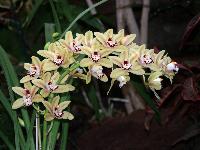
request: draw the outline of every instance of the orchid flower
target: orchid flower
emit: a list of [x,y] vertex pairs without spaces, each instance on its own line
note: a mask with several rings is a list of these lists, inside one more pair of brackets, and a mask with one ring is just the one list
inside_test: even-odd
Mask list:
[[114,56],[109,56],[109,59],[115,64],[119,67],[120,67],[120,69],[125,71],[128,72],[138,75],[143,75],[145,72],[141,65],[137,62],[137,55],[134,53],[129,52],[131,51],[124,51],[118,56],[120,57]]
[[33,84],[40,88],[42,88],[42,91],[41,89],[40,93],[44,98],[48,96],[51,93],[64,93],[75,90],[75,87],[69,84],[62,84],[63,83],[67,80],[67,78],[63,78],[65,79],[60,82],[62,83],[60,84],[56,82],[59,80],[60,76],[58,72],[56,72],[53,74],[49,73],[51,72],[47,72],[43,75],[42,79],[36,79],[32,81]]
[[102,45],[105,49],[118,52],[121,52],[127,49],[124,45],[120,45],[122,44],[120,43],[122,39],[124,36],[124,30],[121,30],[117,33],[119,34],[113,34],[113,29],[111,29],[107,30],[105,33],[95,32],[94,31],[94,35],[96,36],[96,38]]
[[164,75],[168,78],[169,78],[171,83],[172,83],[172,80],[174,76],[179,70],[179,68],[176,62],[173,62],[170,57],[166,56],[163,58],[162,66],[162,70]]
[[111,68],[113,65],[111,61],[107,58],[104,58],[111,53],[113,52],[105,49],[102,50],[96,43],[96,45],[92,45],[92,47],[89,47],[85,46],[82,48],[82,52],[88,56],[88,58],[83,58],[80,62],[80,66],[83,67],[89,67],[94,65],[98,65],[103,66],[109,68]]
[[18,99],[13,103],[12,108],[13,109],[17,109],[24,106],[29,106],[33,104],[35,102],[41,102],[43,101],[43,97],[39,94],[36,94],[39,88],[33,85],[33,87],[30,82],[26,82],[24,85],[24,88],[20,87],[12,87],[12,90],[17,94],[21,96],[22,97]]
[[60,39],[59,42],[69,51],[75,53],[80,53],[82,48],[83,36],[82,34],[78,34],[77,33],[76,38],[73,38],[72,32],[71,31],[67,31],[69,32],[66,32],[64,41],[63,39]]
[[104,82],[107,82],[108,80],[107,76],[106,76],[104,72],[103,74],[103,67],[99,65],[95,65],[97,64],[91,66],[90,65],[89,70],[86,76],[86,84],[90,83],[91,79],[91,75],[92,76]]
[[71,101],[67,101],[61,102],[59,105],[60,97],[61,96],[57,96],[55,97],[54,97],[51,103],[47,101],[44,101],[42,102],[48,111],[45,115],[45,120],[47,121],[51,121],[56,118],[57,119],[66,119],[71,120],[75,117],[72,114],[66,111],[63,110],[66,109],[69,105]]
[[119,86],[120,88],[124,86],[128,81],[130,81],[129,73],[127,71],[120,68],[117,68],[115,69],[111,72],[110,77],[112,80],[111,79],[111,84],[109,89],[107,93],[107,95],[108,95],[115,81],[118,81],[119,82]]
[[36,79],[40,77],[42,73],[43,62],[38,59],[40,58],[33,56],[31,57],[32,61],[32,64],[28,63],[24,63],[24,68],[28,71],[26,76],[21,79],[20,82],[20,83],[24,83],[34,79]]
[[151,70],[155,70],[155,68],[157,68],[156,64],[154,62],[154,49],[147,49],[146,50],[145,45],[143,45],[137,50],[136,54],[137,52],[138,57],[138,61],[142,67],[143,66],[145,68],[150,68]]
[[162,72],[155,72],[151,74],[148,79],[148,83],[147,84],[152,91],[156,90],[160,90],[162,86],[161,84],[162,78],[159,77],[162,76]]
[[75,61],[73,57],[73,53],[71,53],[65,50],[62,46],[58,45],[55,44],[57,43],[51,43],[48,48],[48,50],[39,50],[37,53],[42,56],[46,58],[48,58],[44,60],[44,64],[43,69],[45,72],[48,71],[56,70],[60,67],[66,68]]

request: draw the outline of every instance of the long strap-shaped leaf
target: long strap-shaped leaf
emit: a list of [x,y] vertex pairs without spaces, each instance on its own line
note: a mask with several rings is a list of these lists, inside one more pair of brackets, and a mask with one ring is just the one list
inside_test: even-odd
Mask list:
[[[20,143],[19,139],[20,135],[19,130],[20,126],[19,126],[16,113],[13,113],[11,109],[11,106],[8,100],[5,96],[1,90],[0,92],[0,100],[2,104],[8,113],[12,120],[13,120],[14,125],[15,139],[16,149],[19,150],[20,148]],[[25,145],[25,142],[23,134],[21,135],[22,137],[22,141],[20,142],[24,141],[23,145],[24,143]],[[16,123],[14,123],[15,122],[16,120]]]
[[30,24],[36,13],[43,1],[44,0],[36,0],[35,3],[35,4],[30,12],[27,17],[24,24],[22,25],[25,26],[26,24],[27,28]]
[[33,133],[34,122],[35,120],[36,112],[34,109],[32,115],[31,119],[31,123],[29,127],[29,130],[27,135],[27,139],[26,143],[25,148],[26,149],[28,150],[31,146],[31,137],[33,137],[32,133]]
[[102,0],[99,2],[94,4],[88,8],[78,15],[68,27],[63,33],[60,38],[63,38],[66,32],[70,30],[76,22],[86,14],[96,7],[108,1],[109,0]]
[[7,145],[10,150],[15,150],[14,146],[13,145],[9,140],[7,136],[0,130],[0,137],[6,145]]
[[[18,86],[19,84],[19,82],[15,71],[4,49],[0,46],[0,53],[1,57],[0,61],[0,65],[2,68],[3,69],[6,81],[7,81],[9,93],[11,103],[12,102],[16,99],[14,99],[14,94],[11,88],[14,86]],[[29,118],[28,113],[25,109],[21,109],[22,116],[25,123],[26,131],[28,132],[29,127],[30,123],[30,122]],[[33,136],[31,141],[32,143],[32,150],[34,149]],[[19,144],[18,139],[18,137],[16,137],[16,145],[18,145]],[[15,122],[13,123],[15,124],[19,121]]]

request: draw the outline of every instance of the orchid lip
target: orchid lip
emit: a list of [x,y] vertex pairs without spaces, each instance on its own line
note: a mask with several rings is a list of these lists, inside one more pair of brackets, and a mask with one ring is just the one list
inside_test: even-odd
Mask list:
[[166,66],[168,71],[174,71],[178,72],[179,69],[176,62],[172,62],[170,63]]
[[120,89],[123,85],[127,84],[125,83],[127,82],[125,77],[123,76],[119,76],[117,79],[117,81],[121,82],[119,84]]
[[59,107],[57,106],[53,109],[53,113],[56,118],[61,118],[63,115],[64,114],[62,110],[59,110]]
[[93,66],[91,70],[92,75],[98,78],[102,78],[104,76],[103,69],[101,66]]
[[32,64],[29,69],[27,74],[31,76],[32,77],[39,77],[40,75],[40,68],[36,65]]
[[77,44],[74,40],[72,44],[70,47],[70,48],[73,52],[77,52],[81,51],[81,48],[82,44]]
[[131,68],[132,64],[131,65],[128,61],[124,61],[122,65],[122,68],[126,70],[129,70]]
[[46,89],[49,91],[53,91],[57,89],[58,87],[59,86],[54,83],[50,81],[46,84]]
[[160,78],[157,78],[152,81],[156,82],[160,82],[164,79]]
[[149,64],[153,63],[153,61],[151,57],[152,56],[146,55],[144,55],[140,57],[140,62],[143,64]]
[[32,105],[32,97],[29,90],[27,89],[25,89],[25,95],[23,97],[24,106],[28,106]]
[[64,60],[62,57],[63,56],[57,55],[56,55],[53,61],[55,65],[56,64],[57,66],[61,66],[59,65],[63,64]]
[[98,52],[94,52],[91,56],[92,61],[97,62],[99,61],[101,57],[99,53]]
[[117,46],[117,43],[115,42],[110,38],[109,38],[106,43],[107,43],[107,44],[109,47],[113,47]]

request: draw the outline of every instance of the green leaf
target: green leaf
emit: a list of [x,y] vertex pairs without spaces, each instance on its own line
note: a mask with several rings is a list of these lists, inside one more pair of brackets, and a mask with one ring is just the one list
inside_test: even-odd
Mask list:
[[14,124],[15,138],[16,149],[20,149],[20,145],[18,144],[20,144],[24,146],[25,142],[24,136],[21,128],[19,124],[16,112],[12,110],[11,106],[8,100],[5,96],[1,90],[0,91],[0,100],[3,106],[6,110],[11,118]]
[[101,116],[100,117],[99,107],[100,109],[99,105],[98,100],[96,93],[96,91],[93,85],[91,85],[89,90],[88,93],[88,97],[92,104],[95,112],[95,116],[97,120],[100,120]]
[[49,47],[49,44],[47,42],[52,42],[52,40],[53,42],[52,35],[55,31],[55,24],[53,23],[45,23],[45,39],[47,44],[48,44]]
[[53,41],[52,36],[54,32],[55,34],[55,24],[53,23],[45,23],[45,38],[46,44],[48,42],[52,42]]
[[94,4],[88,8],[78,15],[68,27],[63,33],[60,38],[63,38],[64,37],[66,32],[70,30],[76,22],[86,14],[92,10],[94,8],[108,1],[109,0],[102,0],[99,2]]
[[13,145],[9,140],[7,136],[0,130],[0,137],[7,146],[9,149],[10,150],[15,150],[14,146]]
[[61,143],[60,150],[66,150],[67,149],[67,145],[68,135],[69,123],[65,121],[63,122],[62,123],[62,130],[61,134],[62,132],[61,139]]
[[156,118],[159,122],[160,120],[160,113],[156,105],[149,94],[148,93],[146,88],[143,83],[139,82],[138,82],[135,80],[131,80],[131,82],[136,89],[138,93],[142,96],[144,100],[148,105],[149,106],[150,106],[155,113],[156,114]]
[[43,1],[44,0],[35,0],[35,4],[30,12],[27,17],[24,24],[22,25],[25,26],[26,25],[28,27],[34,17],[36,13]]
[[53,2],[52,0],[49,0],[49,2],[51,6],[52,11],[54,20],[56,27],[56,31],[60,33],[62,32],[61,27],[57,13]]
[[25,149],[28,150],[31,146],[32,142],[31,144],[31,137],[33,137],[33,130],[34,124],[36,113],[36,112],[34,109],[32,113],[31,121],[27,135],[27,140],[25,145]]

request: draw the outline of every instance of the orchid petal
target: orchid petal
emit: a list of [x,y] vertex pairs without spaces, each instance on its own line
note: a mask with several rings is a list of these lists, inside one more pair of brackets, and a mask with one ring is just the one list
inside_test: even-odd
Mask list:
[[70,113],[66,111],[64,111],[63,114],[62,119],[64,119],[73,120],[74,118],[74,116]]
[[52,114],[48,113],[46,113],[45,116],[45,120],[47,121],[51,121],[55,118],[54,117]]
[[80,62],[80,66],[83,67],[87,67],[93,65],[95,63],[89,58],[83,58]]
[[98,63],[103,66],[108,68],[112,68],[113,67],[113,63],[108,59],[107,58],[104,58],[100,59]]
[[19,87],[12,87],[12,90],[17,94],[21,96],[24,96],[25,95],[24,90],[23,88]]
[[57,89],[56,89],[51,93],[63,93],[71,91],[74,91],[75,89],[75,87],[69,84],[65,84],[67,85],[59,85]]
[[32,102],[41,102],[45,99],[39,94],[37,94],[33,97]]
[[17,109],[23,106],[24,104],[23,98],[20,98],[15,101],[14,102],[12,106],[12,109]]

